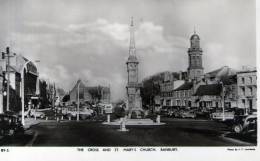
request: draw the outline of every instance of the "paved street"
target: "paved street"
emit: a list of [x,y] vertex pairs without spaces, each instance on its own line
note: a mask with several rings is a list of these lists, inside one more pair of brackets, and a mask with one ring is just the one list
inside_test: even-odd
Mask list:
[[[227,127],[222,124],[211,121],[182,119],[176,120],[172,119],[163,120],[168,124],[161,126],[136,126],[126,127],[131,130],[128,132],[117,132],[118,126],[114,126],[102,125],[101,122],[85,121],[78,122],[74,121],[68,122],[69,121],[61,122],[43,122],[32,127],[29,131],[34,131],[34,135],[31,138],[30,143],[25,145],[40,146],[233,146],[248,145],[240,142],[233,141],[220,136],[227,131]],[[17,143],[18,146],[23,144]]]

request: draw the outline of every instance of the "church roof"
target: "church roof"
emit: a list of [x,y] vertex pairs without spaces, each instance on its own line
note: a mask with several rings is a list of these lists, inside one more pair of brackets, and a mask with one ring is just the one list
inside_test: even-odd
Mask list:
[[221,93],[222,89],[222,85],[220,84],[211,84],[207,85],[200,85],[197,90],[195,94],[193,95],[196,96],[205,96],[203,95],[212,96],[219,96]]
[[185,83],[181,85],[181,86],[174,90],[175,91],[188,90],[189,90],[193,87],[193,83],[191,82],[185,82]]

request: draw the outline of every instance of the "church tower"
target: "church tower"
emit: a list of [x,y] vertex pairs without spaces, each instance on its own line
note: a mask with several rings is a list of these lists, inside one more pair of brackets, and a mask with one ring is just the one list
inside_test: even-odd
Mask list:
[[200,39],[198,35],[197,35],[195,31],[194,30],[194,34],[191,36],[190,41],[190,48],[188,50],[189,61],[188,72],[188,76],[189,80],[199,80],[203,77],[204,73],[202,63],[202,52],[203,52],[201,48],[200,47]]
[[129,115],[128,113],[128,118],[131,118],[132,113],[135,112],[137,116],[137,117],[141,115],[142,107],[142,102],[140,94],[140,85],[138,82],[138,66],[139,62],[136,56],[135,40],[134,36],[134,32],[135,28],[134,27],[133,18],[131,18],[130,31],[130,40],[129,55],[128,59],[126,63],[127,67],[128,80],[126,88],[127,92],[127,108]]

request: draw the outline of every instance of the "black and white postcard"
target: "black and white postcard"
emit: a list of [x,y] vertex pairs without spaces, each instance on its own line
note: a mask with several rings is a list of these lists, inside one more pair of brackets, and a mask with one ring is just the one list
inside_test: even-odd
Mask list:
[[203,159],[218,160],[257,160],[258,146],[257,118],[258,114],[257,73],[258,68],[257,61],[257,32],[257,13],[259,9],[256,0],[61,0],[0,0],[0,7],[0,157],[5,160],[32,159],[52,160],[58,158],[62,160],[96,160],[119,156],[128,160],[135,156],[140,156],[133,160],[180,160]]

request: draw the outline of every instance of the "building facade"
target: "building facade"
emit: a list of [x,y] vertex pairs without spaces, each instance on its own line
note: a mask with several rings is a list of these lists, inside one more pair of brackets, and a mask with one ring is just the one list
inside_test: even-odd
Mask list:
[[163,106],[174,106],[174,100],[173,93],[174,95],[174,90],[184,83],[184,80],[180,80],[183,78],[179,76],[182,74],[180,73],[181,74],[177,77],[174,77],[173,73],[169,72],[165,72],[164,74],[164,78],[162,82],[160,82],[160,95],[161,103],[159,103]]
[[240,108],[245,109],[245,113],[251,113],[257,110],[257,71],[255,70],[243,71],[237,73],[237,81],[238,97],[237,102],[238,108]]
[[[13,56],[9,58],[9,60],[7,60],[8,58],[6,57],[0,61],[2,70],[1,74],[3,79],[2,85],[3,101],[1,105],[4,112],[5,111],[7,110],[7,88],[8,72],[9,70],[9,83],[10,81],[9,88],[10,93],[9,96],[9,111],[17,113],[21,110],[21,93],[22,95],[21,87],[22,75],[21,75],[23,72],[24,90],[25,108],[32,105],[35,106],[39,103],[38,97],[39,93],[39,89],[37,85],[39,85],[37,83],[39,78],[39,74],[36,65],[32,62],[26,58],[21,55],[13,55]],[[37,101],[31,101],[35,98],[37,98]],[[9,66],[7,66],[7,61],[9,61]]]
[[184,82],[182,85],[173,91],[173,106],[176,107],[190,107],[194,106],[192,104],[193,101],[192,100],[193,90],[194,92],[193,87],[193,82]]
[[202,110],[208,110],[210,109],[223,107],[222,103],[223,103],[222,91],[223,87],[222,84],[208,84],[204,85],[200,85],[194,94],[195,106],[196,107]]

